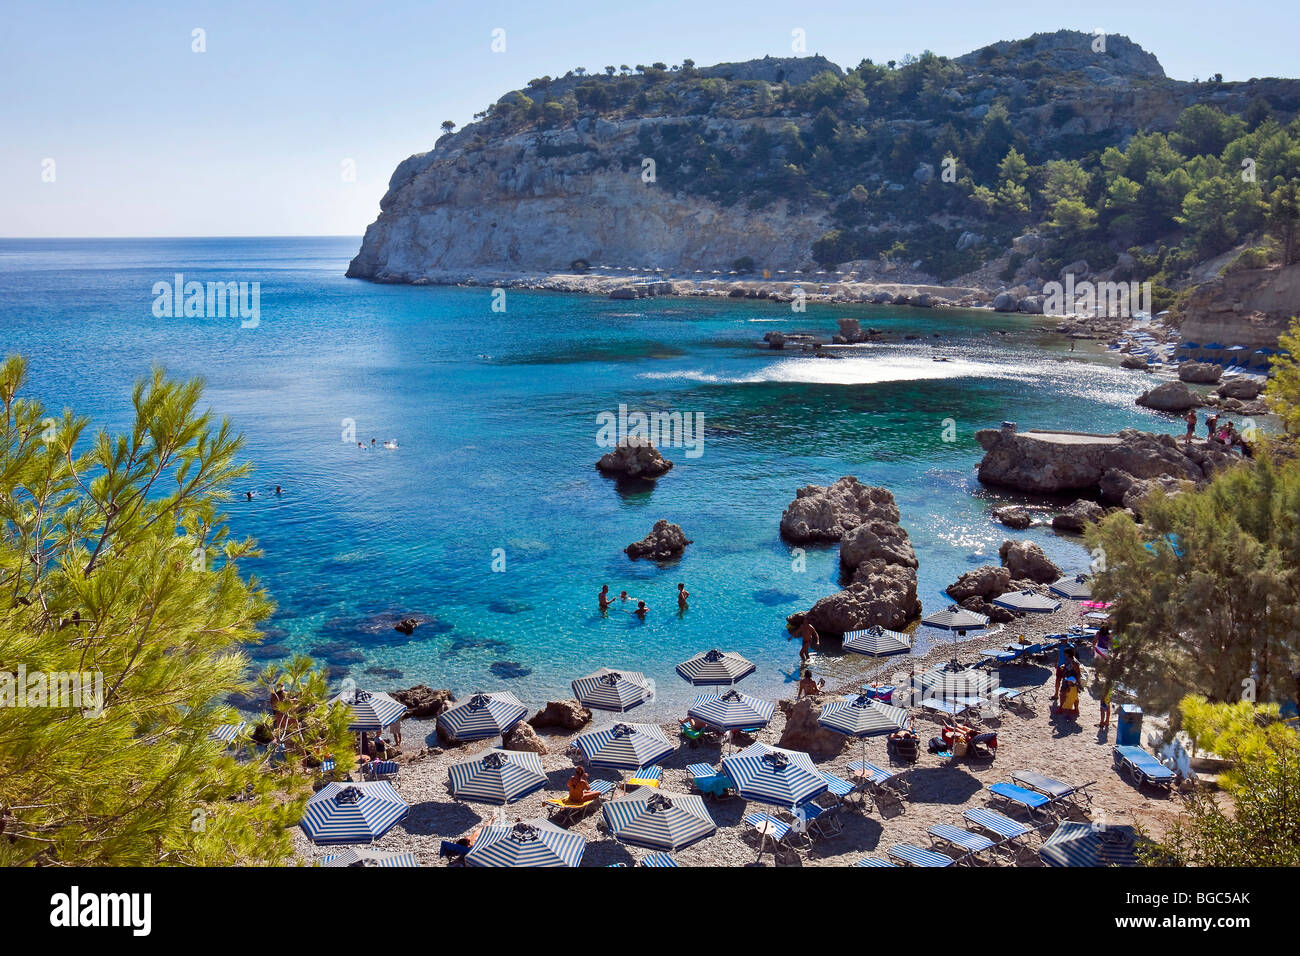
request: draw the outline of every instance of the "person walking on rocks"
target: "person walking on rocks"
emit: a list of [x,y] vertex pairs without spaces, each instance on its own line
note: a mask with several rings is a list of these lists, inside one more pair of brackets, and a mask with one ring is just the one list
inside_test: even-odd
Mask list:
[[1186,439],[1189,444],[1193,440],[1198,422],[1197,415],[1193,408],[1187,412],[1185,419],[1187,427],[1186,434]]
[[810,658],[810,648],[820,644],[819,632],[805,619],[796,631],[787,639],[801,638],[800,660],[806,664]]

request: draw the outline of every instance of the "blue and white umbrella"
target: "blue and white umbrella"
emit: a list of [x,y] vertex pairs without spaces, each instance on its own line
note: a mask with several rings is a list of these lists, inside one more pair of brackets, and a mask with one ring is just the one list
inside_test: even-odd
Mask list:
[[639,724],[617,723],[609,727],[579,735],[573,742],[588,759],[593,766],[619,769],[636,770],[658,762],[673,753],[675,748],[659,726],[652,724]]
[[720,686],[734,684],[755,671],[756,665],[737,653],[711,649],[677,665],[676,671],[683,679],[696,686]]
[[1136,866],[1138,836],[1131,826],[1065,821],[1043,842],[1038,851],[1039,858],[1048,866],[1069,867]]
[[1062,597],[1072,600],[1086,600],[1092,597],[1092,583],[1090,575],[1079,573],[1072,576],[1064,576],[1049,586],[1050,591]]
[[877,657],[911,652],[911,638],[907,634],[887,629],[877,625],[870,628],[848,632],[844,635],[842,645],[845,650],[869,656]]
[[792,808],[811,800],[828,789],[828,783],[816,769],[807,753],[782,749],[756,743],[740,753],[722,758],[723,771],[735,782],[737,792],[744,798]]
[[998,683],[994,676],[981,669],[964,667],[954,660],[945,665],[939,666],[926,671],[916,677],[914,689],[919,688],[922,696],[936,697],[945,700],[952,700],[965,697],[976,697],[985,695]]
[[622,713],[641,705],[653,697],[653,690],[643,673],[632,671],[621,671],[603,667],[592,674],[574,680],[571,684],[575,696],[581,704],[591,708]]
[[993,599],[994,604],[1012,611],[1020,613],[1053,613],[1060,610],[1060,602],[1047,597],[1031,590],[1025,590],[1005,593]]
[[981,629],[987,626],[989,620],[986,616],[966,609],[954,604],[942,611],[930,615],[922,619],[922,625],[953,631],[963,635],[969,630]]
[[408,806],[389,782],[380,781],[362,783],[330,782],[308,800],[300,824],[311,841],[320,844],[370,843],[380,838],[408,813]]
[[865,694],[851,695],[825,705],[818,719],[818,724],[845,735],[861,739],[863,743],[863,761],[866,759],[866,738],[895,732],[908,724],[911,716],[906,708],[890,705]]
[[581,835],[561,828],[541,819],[533,819],[512,824],[490,825],[484,828],[464,858],[469,865],[487,867],[575,867],[579,865],[587,842]]
[[329,868],[343,867],[419,867],[418,860],[412,851],[383,851],[362,847],[349,848],[338,854],[324,857],[320,865]]
[[712,835],[718,829],[700,796],[664,792],[648,787],[641,787],[631,793],[620,795],[602,804],[602,814],[607,831],[621,842],[650,849],[675,851],[691,845]]
[[449,771],[451,793],[458,799],[502,805],[514,802],[546,785],[547,781],[539,756],[535,753],[503,750],[498,748],[474,758],[451,765]]
[[446,736],[459,741],[468,741],[499,736],[507,732],[527,714],[527,708],[510,692],[497,692],[489,694],[479,693],[460,703],[454,705],[437,717],[437,726]]
[[342,692],[329,702],[343,704],[351,708],[352,716],[348,729],[354,732],[377,732],[398,722],[406,713],[406,706],[388,695],[380,692],[370,692],[362,690]]
[[751,697],[733,689],[721,694],[702,694],[697,696],[688,711],[688,716],[722,730],[758,728],[766,726],[774,716],[775,703]]
[[211,740],[225,744],[228,746],[235,741],[240,732],[247,726],[245,720],[234,723],[221,725],[207,735]]

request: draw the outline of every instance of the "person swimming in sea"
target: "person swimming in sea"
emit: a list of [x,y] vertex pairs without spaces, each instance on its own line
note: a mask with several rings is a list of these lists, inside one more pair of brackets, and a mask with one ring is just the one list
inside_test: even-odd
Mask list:
[[254,496],[252,491],[246,491],[246,500],[252,501]]
[[605,612],[612,606],[613,600],[609,598],[608,594],[609,590],[609,586],[605,583],[598,594],[598,602],[600,611]]
[[679,582],[677,586],[678,592],[677,598],[678,602],[678,606],[680,610],[686,610],[689,606],[688,602],[689,596],[689,592],[685,590],[684,583]]
[[633,612],[639,619],[644,620],[648,611],[648,607],[643,600],[639,600],[638,603],[637,609]]
[[279,497],[282,493],[281,486],[277,485],[275,487],[275,494]]

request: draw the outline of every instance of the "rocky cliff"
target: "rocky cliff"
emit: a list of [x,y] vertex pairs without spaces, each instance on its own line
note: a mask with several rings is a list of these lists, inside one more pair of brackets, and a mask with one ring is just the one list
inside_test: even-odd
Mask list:
[[1279,335],[1287,329],[1291,316],[1300,315],[1300,263],[1292,266],[1229,272],[1196,288],[1183,306],[1180,327],[1184,340],[1201,344],[1214,342],[1252,347],[1276,347]]

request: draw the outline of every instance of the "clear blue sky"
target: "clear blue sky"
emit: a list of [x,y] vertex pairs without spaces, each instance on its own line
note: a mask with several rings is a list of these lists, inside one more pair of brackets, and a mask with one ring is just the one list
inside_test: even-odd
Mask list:
[[[572,67],[692,59],[699,64],[791,53],[791,30],[804,29],[808,49],[848,67],[867,57],[880,62],[928,49],[954,57],[988,43],[1066,27],[1124,34],[1157,55],[1169,75],[1184,80],[1220,72],[1228,79],[1300,74],[1294,45],[1300,33],[1300,4],[1094,0],[1086,5],[1033,2],[819,3],[654,0],[642,3],[346,2],[24,2],[4,0],[0,19],[0,236],[146,236],[359,234],[375,216],[389,176],[399,160],[431,147],[445,118],[463,124],[504,92],[542,74],[560,75]],[[206,53],[191,52],[191,30],[206,30]],[[506,30],[506,53],[491,52],[491,31]],[[44,160],[54,159],[54,182],[41,181]],[[355,162],[355,182],[343,181],[343,160]]]

